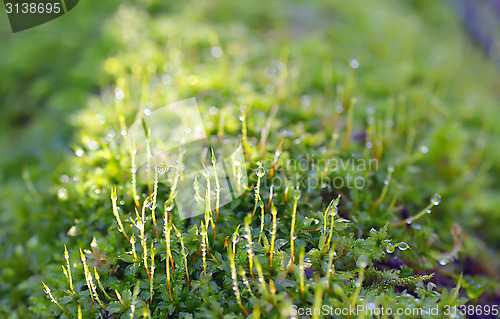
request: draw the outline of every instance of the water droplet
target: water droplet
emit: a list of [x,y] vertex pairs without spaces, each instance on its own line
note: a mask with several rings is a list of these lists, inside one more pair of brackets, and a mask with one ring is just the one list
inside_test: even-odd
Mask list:
[[151,115],[152,112],[151,109],[147,108],[144,110],[144,114],[147,116]]
[[175,204],[173,200],[169,200],[165,203],[164,207],[165,211],[169,212],[172,211],[175,205]]
[[211,55],[215,58],[219,58],[222,54],[222,49],[220,47],[216,46],[215,46],[211,48]]
[[105,116],[103,114],[99,113],[95,115],[94,119],[94,123],[97,125],[101,125],[105,123]]
[[447,261],[445,259],[441,259],[437,262],[439,262],[439,264],[443,266],[447,264]]
[[389,183],[389,181],[388,180],[384,180],[384,185],[390,184]]
[[389,165],[387,169],[387,170],[389,173],[393,173],[394,171],[395,170],[393,165]]
[[399,244],[397,245],[400,250],[403,251],[407,250],[409,247],[409,245],[405,242],[399,242],[401,243],[397,243]]
[[358,259],[356,263],[357,267],[360,268],[365,268],[368,264],[368,257],[365,255],[361,255]]
[[83,154],[84,153],[82,149],[79,149],[75,151],[76,156],[81,157]]
[[88,148],[91,150],[97,150],[99,145],[98,144],[96,141],[90,141],[88,145]]
[[61,182],[63,183],[67,183],[69,182],[69,178],[68,175],[62,175],[60,178]]
[[218,110],[217,107],[213,106],[212,105],[209,109],[209,113],[212,115],[215,115],[216,114]]
[[124,97],[124,92],[121,88],[117,87],[115,90],[115,100],[117,101],[121,101]]
[[420,149],[421,153],[425,154],[428,153],[429,150],[427,146],[421,146]]
[[441,201],[441,195],[440,195],[436,193],[436,194],[433,195],[430,201],[430,203],[434,205],[435,206],[439,205]]
[[354,59],[350,61],[350,65],[353,69],[357,69],[359,66],[360,65],[358,60],[356,59]]
[[428,214],[430,214],[432,212],[429,208],[426,212]]
[[169,166],[168,165],[164,163],[161,163],[156,166],[156,168],[157,172],[162,175],[166,173],[169,169]]
[[339,104],[339,105],[336,106],[336,112],[340,114],[340,112],[341,114],[344,110],[343,106]]
[[406,223],[407,225],[411,225],[412,224],[414,219],[413,216],[409,216],[411,217],[407,218]]
[[144,200],[143,205],[145,207],[151,209],[153,205],[153,201],[151,197],[149,196]]
[[387,243],[386,246],[386,252],[392,254],[395,250],[395,246],[391,243]]
[[57,192],[58,197],[61,199],[66,199],[67,195],[67,190],[64,188],[60,188]]
[[294,191],[294,199],[296,200],[300,199],[301,195],[302,194],[300,189],[298,188],[297,187]]
[[297,238],[297,237],[295,232],[291,238],[294,242]]
[[234,233],[236,234],[233,234],[232,242],[236,244],[240,239],[240,235],[238,233]]
[[124,205],[125,203],[122,199],[119,203],[120,205]]
[[208,168],[203,164],[204,168],[202,170],[202,176],[206,178],[211,175],[210,174],[210,173]]
[[257,170],[256,175],[259,177],[263,177],[265,174],[265,170],[263,166],[259,166]]

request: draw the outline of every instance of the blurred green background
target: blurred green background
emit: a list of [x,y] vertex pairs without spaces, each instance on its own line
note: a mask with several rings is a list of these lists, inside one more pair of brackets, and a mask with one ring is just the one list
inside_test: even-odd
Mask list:
[[[500,244],[500,126],[495,124],[500,116],[500,79],[494,53],[485,54],[484,40],[471,27],[477,24],[459,13],[465,8],[459,2],[413,1],[283,1],[252,3],[233,1],[192,1],[167,3],[151,0],[129,2],[88,0],[80,2],[77,7],[61,18],[30,30],[12,34],[5,12],[0,13],[0,290],[0,315],[15,318],[29,317],[29,296],[42,294],[40,283],[43,266],[53,262],[61,253],[60,245],[73,221],[56,196],[61,174],[67,171],[74,153],[74,134],[86,124],[75,123],[75,114],[88,106],[89,102],[114,86],[117,79],[112,69],[113,57],[127,65],[140,64],[144,56],[168,54],[168,48],[156,49],[151,43],[160,42],[170,32],[181,33],[184,41],[200,41],[194,31],[208,27],[219,36],[222,46],[243,44],[252,48],[254,60],[246,61],[249,74],[263,61],[278,59],[282,48],[288,48],[291,63],[301,70],[300,93],[323,95],[324,108],[335,108],[327,87],[344,83],[352,58],[361,63],[354,76],[362,108],[358,108],[355,121],[363,122],[368,104],[384,110],[389,101],[399,101],[404,97],[408,113],[408,122],[415,134],[415,142],[428,147],[428,155],[420,160],[422,172],[402,180],[402,184],[415,185],[414,196],[421,196],[420,190],[430,188],[428,194],[438,190],[450,197],[444,212],[433,218],[442,219],[442,234],[448,234],[452,222],[460,223],[474,244],[468,253],[470,258],[485,263],[476,267],[478,273],[496,277]],[[490,25],[476,25],[491,37],[494,48],[496,31]],[[386,153],[397,159],[401,150],[388,147]],[[185,28],[169,30],[169,19]],[[186,61],[196,53],[184,52]],[[494,19],[494,12],[487,19]]]

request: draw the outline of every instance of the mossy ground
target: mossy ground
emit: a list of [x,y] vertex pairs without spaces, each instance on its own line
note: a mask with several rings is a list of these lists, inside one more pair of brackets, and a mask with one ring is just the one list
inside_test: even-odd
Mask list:
[[[168,5],[156,0],[128,4],[108,3],[100,14],[95,14],[95,2],[80,3],[70,14],[35,31],[9,36],[0,54],[2,111],[1,205],[0,315],[9,318],[44,317],[75,317],[80,307],[84,318],[130,316],[132,302],[138,316],[242,317],[246,312],[265,317],[288,317],[291,304],[304,307],[321,304],[337,307],[372,303],[386,307],[421,307],[485,303],[498,305],[498,255],[500,132],[494,122],[499,89],[498,70],[466,38],[452,9],[445,4],[387,1],[375,4],[371,1],[267,2],[251,6],[241,2],[188,2]],[[128,220],[135,217],[129,153],[119,135],[123,128],[119,114],[129,126],[150,101],[155,108],[196,95],[208,133],[218,134],[221,114],[225,114],[224,134],[241,136],[242,123],[238,118],[243,98],[248,107],[246,119],[252,164],[248,165],[250,186],[257,185],[256,162],[273,163],[279,144],[284,143],[274,172],[285,183],[272,189],[278,219],[273,266],[269,265],[273,206],[265,210],[264,239],[260,242],[260,208],[247,226],[252,235],[254,258],[249,258],[245,244],[245,218],[255,207],[253,186],[243,197],[220,209],[220,218],[213,217],[217,235],[208,227],[209,253],[204,270],[199,229],[203,216],[183,222],[173,210],[173,223],[181,233],[188,252],[189,284],[179,239],[171,232],[174,265],[169,290],[165,264],[166,242],[162,235],[163,204],[170,194],[170,185],[159,184],[157,216],[161,238],[156,238],[150,218],[146,221],[147,249],[156,251],[153,290],[142,260],[138,231]],[[366,183],[361,189],[326,185],[307,188],[301,181],[322,175],[346,181],[347,176],[363,178]],[[87,257],[99,297],[107,311],[90,297],[78,248],[89,249],[94,237],[99,247]],[[378,160],[377,168],[326,170],[312,164],[328,160]],[[119,210],[127,234],[136,233],[138,261],[133,258],[129,241],[118,231],[110,197],[113,185],[117,186]],[[230,242],[239,225],[240,240],[233,249],[241,307],[233,289]],[[410,225],[403,221],[424,209],[435,192],[442,196],[442,202]],[[266,207],[270,197],[271,169],[268,165],[259,189]],[[66,265],[63,244],[67,245],[75,293],[71,292],[60,265]],[[325,209],[340,194],[337,216],[332,224]],[[51,292],[69,315],[48,299],[41,282],[51,287]],[[140,205],[151,194],[151,185],[139,185]],[[310,161],[304,169],[287,166],[287,160]],[[264,146],[260,135],[268,122],[272,125]],[[403,245],[388,254],[388,244],[408,243],[410,250]],[[93,266],[97,268],[106,296],[97,284]],[[124,99],[115,101],[115,88],[123,89]],[[219,58],[211,54],[214,46],[223,50]],[[257,282],[250,276],[249,260],[254,259],[253,272]],[[59,28],[60,37],[43,32]],[[293,196],[297,184],[301,190],[300,198]],[[290,233],[295,214],[295,236]],[[295,267],[288,265],[293,253]],[[434,273],[433,278],[417,277]]]

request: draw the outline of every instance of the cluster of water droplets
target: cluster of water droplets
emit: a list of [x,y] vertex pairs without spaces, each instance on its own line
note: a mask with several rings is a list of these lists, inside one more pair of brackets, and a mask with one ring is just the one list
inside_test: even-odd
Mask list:
[[396,244],[392,244],[391,242],[387,242],[385,248],[386,252],[391,254],[394,253],[395,249],[397,248],[402,251],[404,251],[410,248],[410,246],[405,242],[400,242]]

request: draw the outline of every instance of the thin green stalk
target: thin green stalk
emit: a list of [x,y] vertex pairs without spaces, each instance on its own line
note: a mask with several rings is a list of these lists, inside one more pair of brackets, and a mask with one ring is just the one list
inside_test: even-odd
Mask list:
[[100,281],[100,277],[99,275],[96,267],[94,267],[94,274],[97,282],[100,289],[108,299],[112,300],[116,300],[110,296],[109,295],[105,290],[104,287]]
[[[261,211],[261,222],[259,235],[258,242],[260,245],[261,238],[263,234],[265,218],[265,213],[264,204],[261,198],[259,196],[259,203]],[[271,195],[269,196],[272,196],[272,186],[271,189]]]
[[253,260],[254,255],[252,247],[253,246],[251,228],[250,230],[250,226],[252,219],[252,214],[251,216],[250,214],[246,216],[244,220],[245,224],[244,229],[245,229],[245,233],[244,237],[247,241],[246,246],[248,259],[249,261],[249,268],[250,274],[255,281],[256,279],[253,273]]
[[[318,281],[316,284],[315,292],[314,297],[313,309],[320,309],[322,308],[323,298],[323,289],[324,291],[323,285],[322,283]],[[312,319],[319,319],[320,315],[320,312],[318,311],[313,311],[313,314]]]
[[338,203],[339,205],[341,195],[338,195],[338,196],[334,201],[332,205],[333,206],[331,210],[330,208],[331,221],[330,224],[330,231],[327,242],[323,251],[324,254],[329,248],[331,243],[332,235],[333,237],[334,221],[335,215],[337,214],[338,210]]
[[[66,245],[64,245],[64,250],[65,248],[64,255],[66,262],[67,272],[67,276],[69,283],[70,289],[74,296],[76,294],[74,290],[72,276],[70,265],[69,256]],[[65,269],[64,267],[63,265],[63,269]],[[65,273],[66,275],[66,270]]]
[[252,217],[255,214],[260,197],[260,185],[261,179],[265,174],[265,170],[261,163],[259,161],[259,166],[256,172],[257,178],[257,183],[254,190],[254,195],[255,193],[254,200],[255,201],[254,208],[252,213]]
[[381,194],[374,204],[372,206],[370,211],[374,211],[379,204],[384,200],[388,190],[390,184],[391,178],[392,180],[392,175],[394,171],[394,167],[391,165],[390,165],[387,170],[388,172],[387,176],[384,182],[384,187]]
[[303,246],[300,250],[299,255],[299,274],[300,290],[303,297],[305,291],[304,278],[305,271],[304,264],[304,257],[305,253],[304,248]]
[[242,303],[238,283],[236,268],[233,254],[232,247],[231,245],[228,245],[228,258],[230,262],[231,274],[231,276],[233,284],[233,290],[237,300],[238,304],[245,314],[247,316],[249,316],[248,312],[247,312]]
[[[154,262],[155,256],[155,252],[153,242],[151,242],[151,248],[150,246],[151,254],[151,274],[149,282],[150,284],[150,299],[149,304],[153,303],[152,302],[153,297],[154,293],[154,282],[155,264],[155,260]],[[169,286],[170,289],[170,282],[168,279]],[[168,259],[167,260],[167,264],[169,264],[168,263]],[[168,266],[169,265],[167,265],[167,270],[168,268]],[[169,277],[167,277],[168,278],[169,280]]]
[[55,304],[62,310],[66,313],[68,313],[68,311],[60,305],[60,304],[54,297],[51,292],[51,289],[43,282],[42,281],[43,288],[44,286],[44,291],[47,295],[51,301],[52,302]]
[[111,190],[111,194],[112,206],[113,213],[118,223],[119,229],[120,232],[126,237],[127,241],[131,242],[129,237],[126,233],[125,231],[120,217],[119,214],[117,203],[117,195],[116,186],[113,186]]
[[178,230],[173,223],[171,224],[176,234],[179,239],[181,245],[183,260],[184,258],[185,269],[186,275],[189,285],[191,285],[190,278],[189,279],[188,263],[186,247],[185,246],[182,235]]
[[294,262],[294,245],[296,238],[295,231],[296,217],[298,201],[301,195],[300,191],[298,184],[294,192],[294,201],[292,213],[292,217],[290,235],[290,246],[291,244],[290,253],[291,256],[290,261],[290,267],[293,266]]
[[213,167],[214,173],[215,182],[216,200],[216,215],[217,219],[219,219],[219,215],[220,197],[220,187],[219,180],[217,175],[216,162],[216,158],[213,150],[211,147],[211,152],[212,154],[211,159]]
[[271,238],[270,255],[270,265],[271,269],[273,265],[273,261],[274,247],[277,229],[277,211],[275,206],[273,202],[271,204],[272,224]]
[[173,302],[170,279],[170,265],[169,265],[171,257],[170,232],[171,234],[170,225],[170,224],[166,218],[166,214],[165,216],[164,225],[164,233],[166,244],[166,271],[167,281],[169,293],[170,300]]

